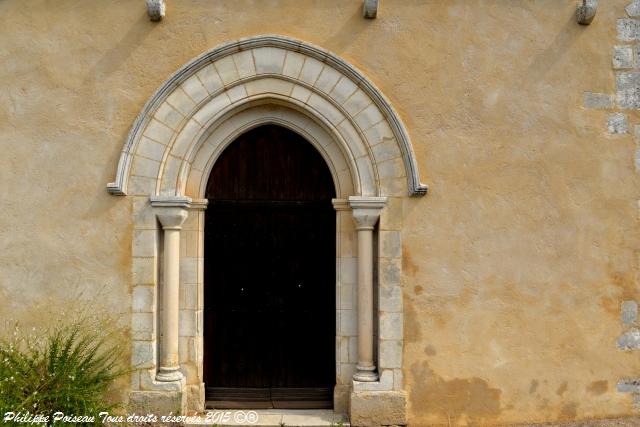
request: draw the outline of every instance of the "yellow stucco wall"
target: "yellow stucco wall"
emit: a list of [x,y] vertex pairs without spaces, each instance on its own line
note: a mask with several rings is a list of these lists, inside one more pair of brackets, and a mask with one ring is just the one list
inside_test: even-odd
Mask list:
[[[613,93],[615,81],[610,52],[616,41],[616,19],[624,16],[625,0],[607,0],[590,27],[576,25],[573,0],[382,0],[377,20],[362,20],[360,0],[169,0],[166,20],[159,24],[149,22],[143,1],[1,0],[0,5],[0,245],[0,319],[20,318],[37,324],[38,307],[62,307],[71,291],[107,289],[101,303],[115,311],[130,312],[131,201],[108,195],[104,185],[112,180],[127,131],[145,102],[170,74],[201,52],[236,38],[268,33],[288,35],[328,49],[357,67],[381,89],[401,116],[411,136],[429,196],[405,201],[403,229],[405,329],[404,371],[410,425],[473,423],[487,424],[632,415],[631,395],[616,392],[616,381],[640,373],[639,354],[617,350],[616,340],[623,330],[619,319],[621,301],[640,299],[636,290],[638,235],[637,219],[638,179],[633,167],[634,141],[631,135],[611,136],[606,133],[607,111],[582,109],[583,91]],[[630,112],[631,123],[640,123],[638,112]]]

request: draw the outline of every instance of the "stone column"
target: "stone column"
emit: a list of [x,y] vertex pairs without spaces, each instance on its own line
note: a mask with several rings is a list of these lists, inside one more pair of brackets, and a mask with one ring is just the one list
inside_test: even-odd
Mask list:
[[358,257],[357,268],[358,322],[358,361],[353,379],[357,381],[370,382],[377,381],[378,377],[375,371],[376,369],[373,358],[373,230],[379,218],[381,210],[386,203],[386,197],[365,197],[353,196],[348,198],[352,211],[352,215],[357,229],[357,253]]
[[190,198],[172,196],[168,197],[151,197],[151,204],[155,209],[156,216],[161,224],[164,232],[163,280],[162,309],[162,342],[159,369],[155,380],[166,382],[178,381],[183,378],[179,364],[179,293],[180,281],[179,277],[180,255],[180,230],[188,215],[187,210],[191,201]]

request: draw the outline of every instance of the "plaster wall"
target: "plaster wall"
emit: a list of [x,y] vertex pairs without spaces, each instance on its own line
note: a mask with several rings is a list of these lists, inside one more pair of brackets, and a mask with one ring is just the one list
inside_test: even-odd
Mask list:
[[[61,310],[77,292],[87,301],[103,288],[100,304],[130,322],[131,296],[132,198],[110,196],[103,186],[112,180],[124,139],[145,102],[170,74],[201,52],[233,39],[267,33],[288,35],[326,48],[360,69],[386,95],[405,123],[430,195],[394,202],[388,207],[403,217],[404,387],[408,394],[408,424],[491,424],[593,418],[633,414],[632,395],[616,391],[617,381],[640,373],[638,353],[619,350],[615,341],[624,332],[619,312],[624,301],[640,299],[637,289],[639,235],[637,220],[638,179],[634,166],[635,140],[630,133],[610,134],[607,129],[610,110],[583,108],[583,92],[615,93],[612,48],[617,42],[616,24],[629,0],[602,1],[595,21],[588,27],[576,25],[574,1],[540,0],[383,0],[376,20],[362,20],[360,0],[169,1],[166,18],[159,24],[150,22],[142,1],[1,0],[0,9],[0,223],[0,319],[16,318],[29,323],[47,323],[49,310]],[[639,113],[625,110],[630,123],[640,123]]]

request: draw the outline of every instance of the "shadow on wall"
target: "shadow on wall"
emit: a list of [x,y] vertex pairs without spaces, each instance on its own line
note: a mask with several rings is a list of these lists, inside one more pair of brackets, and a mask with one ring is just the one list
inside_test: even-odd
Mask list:
[[102,57],[89,71],[87,77],[83,83],[87,84],[104,79],[119,69],[122,65],[131,55],[153,31],[157,29],[158,24],[150,21],[143,6],[141,7],[139,17],[130,27],[126,34],[118,41],[116,45],[106,52]]
[[575,18],[575,14],[570,14],[566,22],[562,27],[554,39],[545,50],[535,56],[525,75],[527,76],[527,85],[540,82],[561,58],[566,56],[566,53],[580,36],[584,33],[585,27],[576,24]]

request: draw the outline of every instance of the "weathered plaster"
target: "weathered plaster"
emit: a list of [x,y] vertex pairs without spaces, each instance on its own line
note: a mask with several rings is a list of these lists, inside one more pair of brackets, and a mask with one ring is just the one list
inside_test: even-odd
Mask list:
[[[584,93],[616,94],[616,80],[612,64],[612,46],[635,43],[634,25],[624,13],[630,1],[612,0],[600,5],[596,19],[586,28],[575,23],[575,1],[540,0],[423,2],[416,0],[385,0],[377,20],[363,20],[361,0],[280,1],[277,6],[250,7],[246,1],[171,1],[169,17],[159,25],[150,22],[143,5],[132,9],[130,1],[95,2],[3,0],[0,4],[0,120],[0,181],[5,189],[0,196],[0,317],[48,321],[48,316],[26,317],[26,307],[52,299],[63,305],[71,283],[88,289],[105,285],[109,291],[102,304],[131,311],[132,210],[142,202],[134,198],[113,198],[103,188],[112,179],[126,133],[150,96],[178,67],[211,48],[234,39],[268,33],[288,35],[328,49],[353,64],[378,86],[401,116],[432,194],[423,199],[390,200],[388,207],[401,214],[403,266],[393,259],[381,263],[381,279],[401,278],[405,318],[402,380],[407,394],[409,424],[420,426],[431,422],[493,424],[622,416],[634,413],[632,393],[619,393],[615,384],[640,372],[638,352],[618,350],[617,339],[627,330],[620,318],[623,301],[638,301],[638,177],[635,170],[633,126],[640,122],[637,110],[583,108]],[[608,113],[627,113],[630,126],[627,134],[607,134]],[[465,397],[467,405],[431,395],[430,386]],[[153,268],[142,262],[134,272],[144,281],[153,280]],[[139,298],[149,298],[148,289],[139,289]]]

